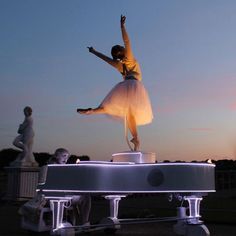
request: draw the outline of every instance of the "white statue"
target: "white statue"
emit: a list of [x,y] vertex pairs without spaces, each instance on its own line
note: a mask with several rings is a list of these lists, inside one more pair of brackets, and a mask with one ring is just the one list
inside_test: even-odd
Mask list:
[[24,111],[25,118],[22,124],[19,125],[18,131],[19,135],[14,139],[13,144],[15,146],[23,150],[22,151],[17,158],[11,165],[16,166],[14,165],[23,166],[38,166],[38,165],[34,158],[32,150],[33,144],[34,132],[33,127],[32,108],[28,106],[26,107],[25,107],[23,111]]

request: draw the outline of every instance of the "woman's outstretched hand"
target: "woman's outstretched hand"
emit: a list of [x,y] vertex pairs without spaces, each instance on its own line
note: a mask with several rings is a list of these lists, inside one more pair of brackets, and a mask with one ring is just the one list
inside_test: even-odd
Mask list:
[[95,50],[93,47],[87,47],[89,50],[89,52],[93,53]]
[[122,15],[121,16],[120,21],[121,27],[124,26],[126,19],[126,17]]

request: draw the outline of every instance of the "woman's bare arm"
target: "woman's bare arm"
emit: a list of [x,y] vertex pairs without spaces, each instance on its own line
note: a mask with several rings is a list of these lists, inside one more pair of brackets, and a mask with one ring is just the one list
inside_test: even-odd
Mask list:
[[134,57],[132,52],[130,40],[127,32],[125,26],[126,17],[122,15],[121,16],[120,23],[121,27],[121,31],[123,40],[125,46],[126,52],[126,57],[129,59],[133,59],[133,57]]
[[122,68],[120,67],[122,67],[121,63],[115,60],[114,60],[111,58],[97,51],[92,47],[88,47],[89,51],[90,52],[103,60],[114,67],[120,71],[121,71]]

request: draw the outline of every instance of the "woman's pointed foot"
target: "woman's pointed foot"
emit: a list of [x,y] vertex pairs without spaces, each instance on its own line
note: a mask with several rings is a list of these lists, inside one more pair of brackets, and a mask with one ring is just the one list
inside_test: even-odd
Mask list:
[[78,108],[77,111],[78,113],[83,114],[87,114],[87,115],[92,113],[92,108],[82,109],[83,108]]
[[129,141],[132,142],[134,145],[134,147],[133,151],[138,151],[139,147],[140,147],[140,143],[138,138],[134,138]]

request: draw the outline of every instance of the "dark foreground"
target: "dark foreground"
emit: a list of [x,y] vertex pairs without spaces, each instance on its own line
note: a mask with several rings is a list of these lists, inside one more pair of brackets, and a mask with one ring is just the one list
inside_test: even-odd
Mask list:
[[[49,235],[49,233],[44,233],[38,234],[34,233],[32,234],[27,231],[22,229],[20,225],[20,217],[18,213],[19,206],[23,203],[15,202],[1,202],[0,207],[0,236],[10,236],[33,235]],[[176,234],[173,231],[172,227],[175,222],[163,222],[159,223],[152,223],[140,224],[124,225],[117,231],[115,235],[119,236],[120,235],[124,236],[129,235],[152,236],[150,235],[163,236],[171,236]],[[236,236],[236,228],[235,224],[231,224],[209,223],[205,223],[208,228],[212,236]],[[100,206],[94,206],[92,214],[96,214],[101,211]],[[104,235],[104,231],[96,231],[88,233],[90,235]]]

